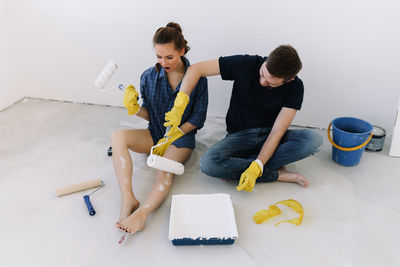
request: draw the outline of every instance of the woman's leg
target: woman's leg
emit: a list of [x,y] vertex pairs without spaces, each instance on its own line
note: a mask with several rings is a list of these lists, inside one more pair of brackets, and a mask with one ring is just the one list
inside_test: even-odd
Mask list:
[[[121,226],[120,228],[127,232],[132,234],[138,231],[142,231],[144,229],[146,220],[150,214],[160,206],[164,201],[167,197],[170,191],[172,183],[173,178],[173,174],[158,170],[156,180],[146,200],[143,205],[142,205],[127,218],[121,221]],[[176,148],[174,145],[170,145],[163,157],[177,161],[183,164],[191,155],[192,149],[186,148]]]
[[132,187],[132,175],[133,167],[128,148],[139,153],[149,153],[151,148],[153,145],[153,141],[149,129],[135,129],[133,130],[119,130],[114,132],[111,138],[113,154],[112,157],[114,167],[121,194],[121,210],[117,225],[118,228],[122,220],[123,220],[130,216],[134,210],[138,208],[139,202],[134,195]]

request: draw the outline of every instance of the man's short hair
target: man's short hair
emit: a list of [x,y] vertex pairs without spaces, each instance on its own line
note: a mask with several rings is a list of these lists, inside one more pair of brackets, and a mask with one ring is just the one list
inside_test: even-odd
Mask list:
[[266,66],[269,73],[274,76],[278,78],[283,78],[285,83],[286,82],[295,77],[302,68],[302,63],[296,50],[292,46],[288,45],[280,45],[269,54],[266,61]]

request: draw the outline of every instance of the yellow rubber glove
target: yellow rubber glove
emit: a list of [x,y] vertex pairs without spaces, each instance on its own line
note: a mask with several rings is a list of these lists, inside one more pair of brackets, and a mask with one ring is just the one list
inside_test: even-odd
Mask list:
[[277,226],[281,223],[286,222],[297,225],[301,225],[304,214],[304,211],[302,206],[300,203],[293,199],[289,199],[287,200],[280,201],[272,205],[270,205],[268,210],[264,209],[260,210],[253,216],[253,221],[254,219],[255,223],[259,224],[277,215],[281,214],[281,210],[275,205],[280,204],[285,205],[291,208],[297,213],[300,215],[299,217],[294,219],[282,221],[275,224]]
[[282,204],[287,206],[291,208],[297,213],[300,215],[299,217],[291,220],[288,220],[282,221],[276,224],[276,226],[280,224],[281,223],[286,222],[291,223],[296,225],[300,225],[302,221],[304,214],[304,210],[301,204],[297,201],[293,199],[288,199],[290,200],[285,200],[275,203],[275,205],[278,204]]
[[134,115],[140,110],[140,106],[137,102],[138,98],[138,92],[136,91],[134,86],[130,85],[128,85],[125,90],[123,99],[123,103],[125,107],[126,107],[128,111],[128,115]]
[[175,141],[177,139],[184,135],[184,132],[178,127],[171,127],[171,128],[167,133],[167,138],[165,138],[165,137],[159,140],[156,145],[153,149],[153,154],[161,156],[163,156],[167,149],[169,145]]
[[[249,192],[252,191],[255,185],[256,181],[256,179],[262,175],[262,167],[261,169],[262,163],[258,160],[252,162],[248,168],[242,173],[238,186],[235,188],[239,191],[240,191],[244,190]],[[259,163],[256,162],[259,161]]]
[[270,205],[268,209],[263,209],[258,211],[253,217],[254,222],[255,222],[258,224],[262,223],[262,222],[275,216],[281,214],[281,210],[276,206],[274,205]]
[[178,127],[180,125],[184,111],[189,102],[189,96],[185,93],[181,91],[179,91],[175,99],[174,105],[170,111],[166,113],[164,126],[166,127],[170,126],[174,127]]

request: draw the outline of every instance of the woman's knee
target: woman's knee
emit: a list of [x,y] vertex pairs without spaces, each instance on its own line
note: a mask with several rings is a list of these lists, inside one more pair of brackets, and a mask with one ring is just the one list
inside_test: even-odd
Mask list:
[[111,143],[112,147],[115,147],[119,145],[125,144],[126,146],[126,133],[125,135],[124,130],[117,130],[113,132],[111,136]]

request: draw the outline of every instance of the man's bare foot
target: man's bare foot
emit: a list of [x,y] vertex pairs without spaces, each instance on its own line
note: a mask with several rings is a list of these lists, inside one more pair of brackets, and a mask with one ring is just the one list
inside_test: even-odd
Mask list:
[[287,171],[285,167],[284,166],[278,169],[278,171],[279,175],[277,180],[283,182],[293,182],[297,183],[304,188],[308,186],[309,183],[307,178],[303,176],[303,175],[299,173],[291,172]]
[[145,227],[145,223],[148,216],[147,215],[146,211],[142,208],[138,208],[136,211],[127,218],[126,219],[121,221],[120,228],[124,231],[130,234],[133,234],[139,231],[142,231]]
[[133,198],[122,199],[120,215],[118,222],[116,223],[116,227],[120,229],[121,229],[121,222],[127,218],[138,208],[140,204],[138,200]]

